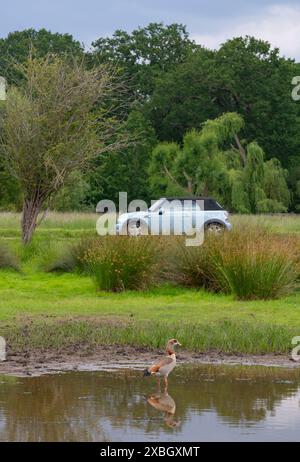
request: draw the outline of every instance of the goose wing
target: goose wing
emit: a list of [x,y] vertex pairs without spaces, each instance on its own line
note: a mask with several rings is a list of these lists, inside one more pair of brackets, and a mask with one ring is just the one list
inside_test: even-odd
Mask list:
[[160,360],[159,360],[151,365],[148,369],[149,372],[152,373],[157,373],[163,367],[170,364],[174,361],[171,357],[166,357]]

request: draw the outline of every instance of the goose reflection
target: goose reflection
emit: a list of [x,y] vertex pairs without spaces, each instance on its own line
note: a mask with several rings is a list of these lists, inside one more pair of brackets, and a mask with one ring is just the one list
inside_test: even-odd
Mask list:
[[174,420],[176,409],[176,404],[174,400],[168,393],[167,388],[162,392],[157,392],[150,395],[147,399],[148,403],[153,407],[164,414],[164,420],[167,426],[173,428],[178,427],[182,421],[178,420]]

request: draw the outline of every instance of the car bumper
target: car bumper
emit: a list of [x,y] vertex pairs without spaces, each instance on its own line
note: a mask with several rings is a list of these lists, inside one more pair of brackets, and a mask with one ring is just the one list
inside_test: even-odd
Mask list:
[[[121,232],[123,228],[122,224],[117,223],[115,226],[115,234],[117,235],[121,234]],[[229,231],[232,230],[232,224],[229,222],[224,222],[225,229]]]

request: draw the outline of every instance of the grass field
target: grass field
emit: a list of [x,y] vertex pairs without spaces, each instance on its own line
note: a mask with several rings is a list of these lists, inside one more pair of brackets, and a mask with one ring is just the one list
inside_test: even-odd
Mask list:
[[[55,237],[67,238],[76,237],[86,233],[95,234],[96,230],[96,222],[100,215],[91,213],[66,213],[50,212],[38,228],[36,232],[36,236],[41,237],[51,235]],[[240,224],[265,227],[273,232],[282,233],[300,233],[300,215],[288,214],[278,214],[274,215],[260,215],[256,216],[242,215],[232,215],[231,220],[234,226]],[[8,212],[6,213],[0,213],[0,238],[19,238],[20,234],[20,224],[21,214]]]
[[[230,295],[208,293],[203,290],[190,289],[169,285],[165,285],[142,292],[134,291],[119,293],[99,292],[89,277],[74,273],[66,274],[49,274],[38,270],[36,255],[24,254],[21,272],[0,270],[0,335],[5,335],[12,349],[45,348],[59,348],[65,345],[82,343],[91,344],[127,344],[139,346],[162,347],[168,337],[178,336],[187,349],[199,351],[217,350],[228,353],[286,353],[290,350],[292,337],[300,334],[300,294],[299,290],[279,300],[259,301],[237,301]],[[93,233],[97,216],[93,214],[65,214],[51,213],[37,232],[36,238],[46,243],[52,238],[64,244],[85,233]],[[275,233],[300,233],[300,216],[287,216],[233,217],[233,223],[241,222],[267,226]],[[0,238],[20,253],[18,221],[19,215],[5,213],[0,215]]]

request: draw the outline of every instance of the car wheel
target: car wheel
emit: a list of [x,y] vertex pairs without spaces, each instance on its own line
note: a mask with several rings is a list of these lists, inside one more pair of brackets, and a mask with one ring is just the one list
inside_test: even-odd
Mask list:
[[145,234],[147,234],[147,229],[145,224],[140,222],[140,220],[130,220],[127,225],[127,229],[128,235],[133,237],[138,236]]
[[212,222],[206,225],[206,230],[208,233],[215,234],[219,234],[223,232],[225,228],[221,223],[216,222]]

